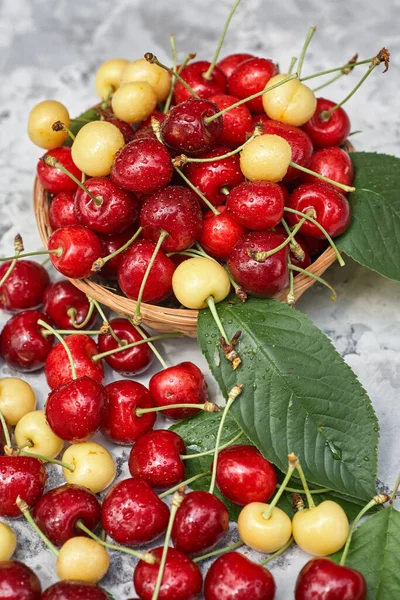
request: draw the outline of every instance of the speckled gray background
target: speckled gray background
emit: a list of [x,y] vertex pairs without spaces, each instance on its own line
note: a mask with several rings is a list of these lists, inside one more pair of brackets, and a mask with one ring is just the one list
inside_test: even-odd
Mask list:
[[[27,249],[41,248],[31,208],[31,190],[36,161],[41,152],[28,141],[25,131],[28,112],[35,103],[47,97],[64,101],[73,116],[96,102],[93,83],[95,70],[103,60],[114,57],[138,58],[149,50],[168,61],[168,34],[175,33],[180,58],[195,50],[200,58],[210,58],[231,2],[227,0],[151,0],[83,0],[0,0],[0,218],[1,254],[10,252],[14,235],[21,232]],[[243,0],[228,34],[224,52],[247,51],[275,59],[284,70],[292,55],[298,54],[309,25],[317,25],[318,31],[309,49],[304,74],[343,64],[357,51],[361,57],[373,56],[385,44],[392,52],[392,67],[386,76],[377,71],[348,105],[353,130],[363,131],[352,139],[358,148],[400,155],[398,106],[400,39],[400,0],[366,1],[303,0],[269,3],[264,0]],[[328,278],[337,288],[340,300],[332,305],[325,290],[314,287],[298,304],[329,336],[358,376],[372,398],[382,429],[379,453],[379,481],[391,489],[399,469],[399,448],[400,418],[398,409],[400,381],[399,286],[348,261],[345,268],[332,267]],[[19,535],[17,558],[25,560],[36,569],[45,587],[56,580],[53,558],[20,520],[13,523]],[[278,585],[277,600],[287,600],[292,597],[295,577],[307,557],[298,551],[293,550],[270,566]],[[119,600],[125,600],[133,595],[132,582],[133,561],[125,556],[112,554],[112,566],[103,583]],[[207,369],[194,340],[164,344],[164,349],[173,361],[191,359]],[[355,72],[350,79],[344,79],[329,90],[329,98],[340,100],[358,76]],[[48,393],[43,373],[28,376],[42,405]],[[117,450],[119,474],[125,475],[127,451]],[[61,482],[57,467],[49,467],[49,487]],[[2,365],[0,375],[9,375],[11,370]],[[217,396],[216,384],[208,377],[213,393]],[[0,324],[7,319],[3,313]],[[141,379],[146,382],[150,373]]]

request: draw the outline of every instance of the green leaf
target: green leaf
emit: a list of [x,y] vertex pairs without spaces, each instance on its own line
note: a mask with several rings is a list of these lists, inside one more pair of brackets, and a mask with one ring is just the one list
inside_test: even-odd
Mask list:
[[[366,579],[368,591],[366,600],[398,600],[400,596],[400,571],[398,565],[400,550],[400,513],[391,506],[367,519],[354,533],[345,565],[361,572]],[[331,557],[335,562],[340,562],[341,552]]]
[[377,467],[378,422],[368,396],[354,374],[336,351],[326,336],[303,314],[277,301],[251,298],[244,304],[227,300],[218,304],[218,312],[229,336],[240,330],[242,334],[237,347],[243,362],[235,372],[224,357],[220,347],[218,330],[208,310],[200,311],[198,333],[201,348],[225,398],[233,385],[243,383],[243,391],[232,406],[231,410],[240,427],[265,456],[282,471],[287,471],[287,455],[293,451],[300,457],[307,481],[343,494],[349,499],[367,500],[374,495]]
[[337,241],[337,246],[346,254],[361,264],[393,280],[400,281],[400,262],[398,258],[400,254],[400,159],[390,155],[371,153],[351,153],[351,157],[355,170],[355,178],[354,185],[357,190],[349,195],[352,217],[350,227]]
[[[76,118],[77,120],[71,119],[70,129],[75,137],[79,130],[84,126],[86,122],[99,120],[98,108],[91,108],[81,114]],[[72,145],[72,140],[68,137],[64,143],[67,147]]]

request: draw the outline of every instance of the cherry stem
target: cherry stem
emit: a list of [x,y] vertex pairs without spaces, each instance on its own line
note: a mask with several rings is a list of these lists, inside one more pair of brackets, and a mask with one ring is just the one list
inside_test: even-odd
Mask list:
[[92,301],[98,312],[104,324],[106,325],[108,330],[107,333],[111,333],[110,334],[119,346],[121,346],[125,347],[127,344],[122,341],[117,335],[114,331],[109,322],[100,304],[94,299],[92,299]]
[[70,129],[64,123],[60,121],[56,121],[52,126],[52,130],[55,131],[65,131],[68,135],[68,136],[72,141],[73,142],[75,141],[76,137]]
[[139,227],[133,236],[122,246],[110,254],[105,257],[97,259],[93,264],[91,269],[94,273],[100,271],[104,264],[116,256],[123,252],[135,241],[142,231],[144,227]]
[[[104,331],[102,330],[78,330],[72,329],[70,330],[55,330],[61,335],[73,335],[77,334],[88,335],[98,335],[104,333]],[[52,335],[52,332],[48,331],[41,331],[42,335],[46,337],[47,336]]]
[[295,214],[313,223],[324,235],[328,241],[334,251],[340,266],[344,266],[345,263],[341,255],[331,237],[324,227],[314,218],[307,214],[285,206],[284,210],[290,213]]
[[212,557],[234,550],[243,546],[245,544],[241,541],[239,541],[234,543],[223,548],[218,549],[201,556],[199,556],[193,559],[192,558],[193,562],[197,563]]
[[[173,79],[169,93],[164,107],[164,114],[166,114],[167,113],[169,109],[171,104],[175,86],[175,79]],[[178,75],[179,74],[181,73],[183,68],[188,64],[188,62],[196,57],[196,53],[189,53],[184,60],[177,70]],[[170,36],[173,37],[175,36]],[[172,46],[172,41],[171,44]]]
[[308,484],[306,480],[304,472],[301,466],[300,462],[299,460],[296,466],[297,471],[299,475],[307,500],[308,508],[311,509],[315,508],[315,504],[309,489]]
[[137,408],[135,411],[136,416],[140,417],[144,414],[173,409],[186,408],[191,408],[198,409],[202,410],[206,412],[220,412],[220,408],[214,403],[207,401],[205,403],[201,404],[180,403],[168,405],[154,407],[148,408]]
[[245,146],[247,146],[253,139],[261,134],[260,129],[258,131],[252,134],[243,144],[232,150],[222,155],[206,158],[187,157],[186,155],[181,155],[172,160],[177,162],[179,166],[188,163],[210,163],[225,159],[235,155],[241,152]]
[[297,70],[298,77],[300,78],[304,60],[305,58],[306,52],[310,42],[314,35],[316,30],[316,26],[312,26],[309,30],[305,41],[299,58]]
[[395,501],[399,487],[400,487],[400,475],[399,475],[396,482],[392,493],[390,499],[390,504],[391,504]]
[[132,343],[128,344],[92,356],[92,361],[96,362],[104,358],[129,349],[152,341],[156,341],[161,339],[165,339],[171,337],[173,338],[178,337],[183,337],[183,333],[177,332],[175,333],[167,333],[145,338]]
[[139,326],[132,323],[136,330],[141,336],[142,338],[148,342],[148,346],[149,346],[153,353],[159,361],[163,368],[167,370],[168,366],[166,362],[157,349],[152,343],[148,341],[150,339],[149,338],[146,334]]
[[111,99],[115,91],[115,90],[114,86],[110,85],[109,88],[109,90],[106,97],[103,101],[101,105],[101,109],[103,110],[107,110],[108,106],[109,107]]
[[[173,65],[172,69],[174,73],[177,71],[177,54],[176,47],[175,36],[171,34],[169,40],[170,38],[170,43],[172,51]],[[166,114],[169,110],[172,99],[174,88],[175,79],[171,80],[171,85],[167,99],[164,106],[163,113]]]
[[217,433],[215,445],[213,464],[211,480],[209,489],[209,493],[213,494],[214,492],[216,481],[218,457],[220,442],[224,424],[230,408],[237,397],[241,394],[243,387],[242,385],[234,385],[231,389],[228,395],[228,399],[225,405],[221,418]]
[[337,299],[337,295],[336,291],[326,280],[319,276],[307,270],[297,266],[290,263],[288,266],[290,272],[296,271],[305,275],[317,281],[325,286],[332,292],[331,299],[334,303]]
[[286,298],[286,301],[289,306],[293,306],[296,302],[296,297],[294,289],[294,278],[293,269],[291,269],[292,263],[290,257],[290,255],[288,255],[287,260],[289,271],[289,291]]
[[291,241],[296,234],[300,229],[304,223],[306,219],[303,217],[299,222],[294,228],[286,239],[281,244],[274,248],[268,251],[262,251],[254,252],[249,249],[248,252],[251,257],[258,262],[265,262],[268,258],[281,250],[287,246]]
[[175,169],[176,171],[192,190],[198,195],[208,208],[212,211],[214,215],[218,215],[220,214],[218,210],[216,208],[201,192],[186,176],[181,170],[180,168],[176,166]]
[[8,427],[6,420],[1,410],[0,411],[0,420],[4,434],[5,439],[7,448],[12,448],[12,444]]
[[18,254],[15,256],[0,258],[0,262],[5,262],[11,260],[23,258],[31,256],[45,255],[54,254],[58,256],[59,258],[62,254],[62,249],[61,247],[53,250],[48,250],[38,251],[20,254]]
[[57,338],[64,348],[66,352],[71,367],[72,379],[75,380],[77,379],[76,367],[70,349],[60,334],[52,327],[47,323],[40,318],[37,322],[40,326],[45,328],[46,330],[50,332]]
[[[300,260],[304,260],[305,256],[305,253],[303,249],[300,244],[296,241],[294,237],[293,236],[290,243],[290,247],[296,259]],[[291,230],[288,225],[286,221],[282,217],[281,222],[281,223],[285,230],[288,235],[292,234],[291,233]]]
[[26,448],[32,448],[34,445],[32,441],[28,439],[27,439],[25,443],[22,445],[17,447],[18,451],[22,451]]
[[72,307],[67,310],[67,315],[70,317],[73,327],[78,330],[84,329],[90,321],[94,310],[94,303],[92,299],[88,297],[89,303],[89,307],[88,312],[85,318],[82,322],[78,324],[75,318],[77,313],[76,309]]
[[45,260],[40,263],[43,267],[44,266],[50,261],[50,257],[48,256]]
[[[319,488],[321,489],[311,490],[310,491],[311,494],[317,494],[328,493],[332,491],[331,488]],[[285,491],[292,493],[293,493],[301,494],[305,492],[301,489],[298,489],[289,487],[285,487]],[[275,487],[279,488],[282,486],[278,483]]]
[[294,540],[293,536],[291,536],[289,540],[278,550],[274,553],[269,556],[265,560],[260,563],[258,563],[262,566],[264,566],[282,554],[292,545]]
[[345,185],[324,176],[318,173],[307,168],[290,161],[289,165],[303,172],[307,173],[316,177],[321,180],[341,189],[346,192],[353,192],[357,189],[354,187]]
[[209,475],[209,474],[208,470],[207,472],[203,472],[199,474],[195,475],[180,483],[166,491],[165,491],[157,496],[161,499],[162,499],[173,493],[181,488],[181,487],[188,486],[192,483],[199,479]]
[[75,468],[74,464],[66,463],[54,458],[50,458],[40,454],[35,453],[28,451],[20,450],[18,453],[19,456],[22,456],[35,458],[44,462],[48,462],[49,463],[58,465],[70,471],[70,472],[74,472]]
[[346,74],[342,71],[340,72],[332,78],[326,82],[315,88],[313,90],[314,93],[332,84],[338,80]]
[[228,343],[229,345],[229,339],[224,328],[217,311],[215,303],[214,298],[211,294],[205,301],[210,311],[219,330],[227,345]]
[[0,281],[0,287],[3,285],[11,274],[17,263],[18,258],[21,253],[24,249],[22,238],[20,234],[17,234],[14,239],[14,250],[16,254],[14,259],[11,262],[6,272]]
[[206,72],[202,74],[203,78],[207,80],[212,80],[212,73],[216,64],[225,39],[226,34],[228,30],[231,20],[241,0],[236,0],[229,14],[225,24],[221,35],[219,41],[217,48],[211,63],[209,67]]
[[97,196],[97,197],[92,194],[82,182],[78,179],[67,169],[54,157],[49,155],[42,158],[43,162],[48,166],[56,168],[60,170],[64,173],[71,179],[91,198],[95,205],[95,206],[99,206],[103,201],[101,197]]
[[167,71],[173,78],[175,80],[177,79],[189,92],[195,99],[201,99],[198,95],[187,83],[180,75],[178,72],[161,63],[154,54],[150,53],[145,53],[144,57],[149,63],[154,64]]
[[[323,71],[301,78],[300,81],[302,82],[318,77],[339,71],[341,71],[349,66],[347,62],[346,64],[339,67],[334,68]],[[371,63],[374,57],[365,60],[359,61],[353,63],[353,67]]]
[[262,518],[269,521],[274,508],[285,491],[287,485],[295,469],[298,462],[297,456],[292,453],[288,457],[288,470],[283,481],[274,497],[272,501],[268,506],[266,510],[262,514]]
[[[207,451],[197,453],[184,455],[180,455],[180,459],[184,461],[185,460],[195,459],[198,458],[211,455],[215,453],[215,448],[212,449]],[[232,445],[243,435],[243,430],[236,435],[236,436],[226,443],[222,445],[219,447],[219,451],[220,451]]]
[[290,66],[289,64],[288,74],[292,74],[293,69],[297,61],[297,57],[293,56],[291,59]]
[[36,533],[42,540],[47,546],[54,555],[54,556],[58,557],[59,553],[58,549],[52,543],[45,535],[37,525],[34,520],[30,513],[29,507],[25,501],[18,496],[16,500],[16,504],[26,520]]

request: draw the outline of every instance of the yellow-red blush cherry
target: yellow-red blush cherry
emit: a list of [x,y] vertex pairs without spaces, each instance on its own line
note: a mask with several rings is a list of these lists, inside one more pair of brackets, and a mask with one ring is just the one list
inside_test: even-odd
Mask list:
[[144,81],[125,83],[115,92],[112,98],[112,108],[116,117],[128,123],[133,123],[145,120],[154,112],[157,104],[157,97],[155,92],[150,84]]
[[17,539],[15,534],[13,530],[4,522],[0,521],[0,562],[9,560],[11,558],[15,551],[17,543]]
[[334,553],[340,550],[345,544],[349,531],[349,524],[346,514],[341,506],[335,502],[328,500],[310,509],[304,509],[299,511],[294,515],[292,524],[293,528],[293,537],[298,546],[306,552],[314,556],[326,556]]
[[110,173],[112,163],[115,155],[118,151],[125,143],[123,135],[119,129],[111,123],[106,121],[94,121],[84,125],[79,131],[72,146],[72,158],[76,166],[83,172],[92,177],[105,176]]
[[53,433],[46,421],[44,410],[37,410],[24,415],[19,421],[15,429],[15,439],[19,449],[28,444],[30,447],[23,448],[25,453],[34,453],[39,454],[48,458],[55,458],[61,451],[65,442]]
[[66,130],[56,131],[52,130],[52,126],[55,122],[60,121],[69,129],[70,123],[70,117],[67,108],[60,102],[53,100],[46,100],[36,105],[31,111],[28,118],[28,135],[32,142],[41,148],[48,149],[53,149],[62,145],[68,134]]
[[99,493],[108,487],[114,481],[116,474],[116,468],[115,463],[110,453],[102,446],[94,442],[85,442],[72,445],[63,453],[62,462],[74,467],[72,471],[67,468],[63,467],[63,474],[67,483],[79,485],[88,488],[94,493]]
[[31,386],[25,381],[19,378],[12,377],[0,378],[0,409],[7,422],[12,426],[16,426],[20,419],[26,414],[35,410],[36,406],[36,399],[35,394]]
[[129,62],[127,59],[111,59],[104,62],[97,71],[95,81],[96,94],[103,100],[105,100],[114,92],[119,88],[120,84],[121,74]]
[[120,84],[123,85],[132,82],[147,82],[153,89],[156,95],[157,103],[164,102],[167,97],[171,87],[171,78],[167,71],[155,64],[149,62],[144,58],[129,62],[122,72]]
[[172,280],[172,285],[174,293],[179,302],[184,306],[191,309],[201,309],[207,306],[206,300],[209,296],[213,296],[215,304],[221,301],[230,293],[230,280],[224,268],[217,262],[207,258],[200,257],[189,259],[181,263],[174,272]]
[[[262,101],[265,112],[269,118],[291,125],[298,126],[304,125],[315,113],[317,102],[314,92],[307,86],[297,79],[293,79],[266,93],[262,97]],[[279,83],[289,76],[286,74],[278,74],[270,79],[265,88],[271,87]]]
[[58,575],[61,580],[72,580],[90,583],[94,584],[99,582],[105,575],[109,567],[109,557],[107,552],[104,547],[94,540],[86,537],[78,536],[70,539],[61,547],[56,563],[56,570]]
[[266,134],[256,137],[247,144],[242,151],[240,157],[240,167],[245,177],[251,181],[264,181],[277,182],[281,181],[286,174],[292,157],[291,148],[288,142],[283,138],[274,134]]
[[263,516],[270,504],[256,502],[252,502],[244,507],[240,513],[238,520],[238,532],[241,539],[244,543],[255,550],[264,553],[272,553],[283,547],[288,541],[292,534],[292,522],[286,513],[277,507],[274,507],[269,518]]

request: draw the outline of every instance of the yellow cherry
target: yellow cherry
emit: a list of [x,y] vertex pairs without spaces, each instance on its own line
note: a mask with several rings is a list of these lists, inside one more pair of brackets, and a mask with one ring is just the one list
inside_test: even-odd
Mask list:
[[61,547],[56,563],[56,570],[58,575],[61,580],[72,580],[90,583],[94,584],[99,582],[105,575],[109,567],[109,557],[105,548],[96,541],[86,537],[78,536],[70,539]]
[[35,410],[36,404],[36,399],[35,394],[31,386],[21,378],[7,377],[0,379],[0,410],[8,422],[12,426],[16,426],[19,420],[26,414]]
[[[262,97],[263,106],[266,113],[270,118],[290,125],[300,126],[307,122],[313,115],[316,109],[316,98],[314,93],[309,87],[302,83],[297,79],[292,79],[278,87],[264,94]],[[275,85],[287,77],[287,74],[279,74],[270,79],[265,88]]]
[[270,516],[267,520],[263,515],[270,505],[259,502],[252,502],[244,507],[240,513],[238,520],[238,530],[241,540],[250,547],[262,553],[272,553],[283,547],[288,541],[292,534],[292,522],[286,513],[277,507],[273,508]]
[[115,92],[112,98],[112,108],[116,117],[128,123],[138,122],[146,119],[152,114],[156,107],[157,103],[157,97],[153,89],[150,84],[144,81],[125,83]]
[[29,442],[32,446],[24,448],[24,453],[34,453],[51,458],[55,458],[61,451],[64,444],[63,440],[56,436],[49,426],[46,421],[44,410],[38,410],[29,413],[23,416],[18,423],[15,429],[15,437],[18,447],[23,447]]
[[6,524],[0,520],[0,561],[6,561],[10,559],[14,553],[16,548],[17,542],[16,536],[13,530]]
[[291,148],[288,142],[281,137],[273,134],[266,134],[253,138],[243,149],[240,156],[240,167],[245,177],[251,181],[266,181],[277,182],[281,181],[286,174],[291,160]]
[[72,146],[72,158],[77,167],[83,172],[90,176],[107,176],[110,172],[112,163],[115,155],[125,142],[121,131],[114,125],[106,121],[94,121],[84,125],[79,131]]
[[157,65],[149,63],[146,59],[142,58],[131,62],[125,67],[121,75],[121,85],[132,82],[147,82],[153,89],[156,95],[158,103],[163,101],[167,98],[171,85],[171,78],[165,69],[163,69]]
[[181,263],[174,272],[172,283],[174,293],[180,303],[184,306],[191,309],[201,309],[207,306],[206,299],[212,295],[216,304],[221,301],[230,293],[230,280],[225,270],[219,263],[207,258],[200,257],[198,258],[191,258]]
[[292,524],[293,526],[293,537],[298,546],[306,552],[314,556],[324,556],[332,554],[340,550],[345,544],[349,531],[349,525],[347,517],[341,506],[335,502],[328,500],[323,502],[314,508],[301,510],[294,515]]
[[71,471],[67,468],[63,468],[63,473],[66,480],[69,483],[83,486],[89,489],[94,493],[98,493],[102,491],[110,485],[116,476],[116,467],[113,459],[110,453],[102,446],[94,442],[85,442],[71,445],[64,453],[61,461],[73,466],[75,470]]
[[62,145],[68,134],[65,130],[57,131],[53,131],[52,126],[55,122],[60,121],[65,124],[68,129],[70,125],[70,118],[67,108],[60,102],[53,100],[46,100],[36,105],[30,112],[28,120],[28,136],[35,145],[45,149],[53,149]]
[[95,84],[96,92],[101,99],[104,100],[108,98],[111,92],[111,94],[117,90],[120,84],[121,74],[129,62],[127,59],[111,59],[104,62],[97,71],[96,75]]

